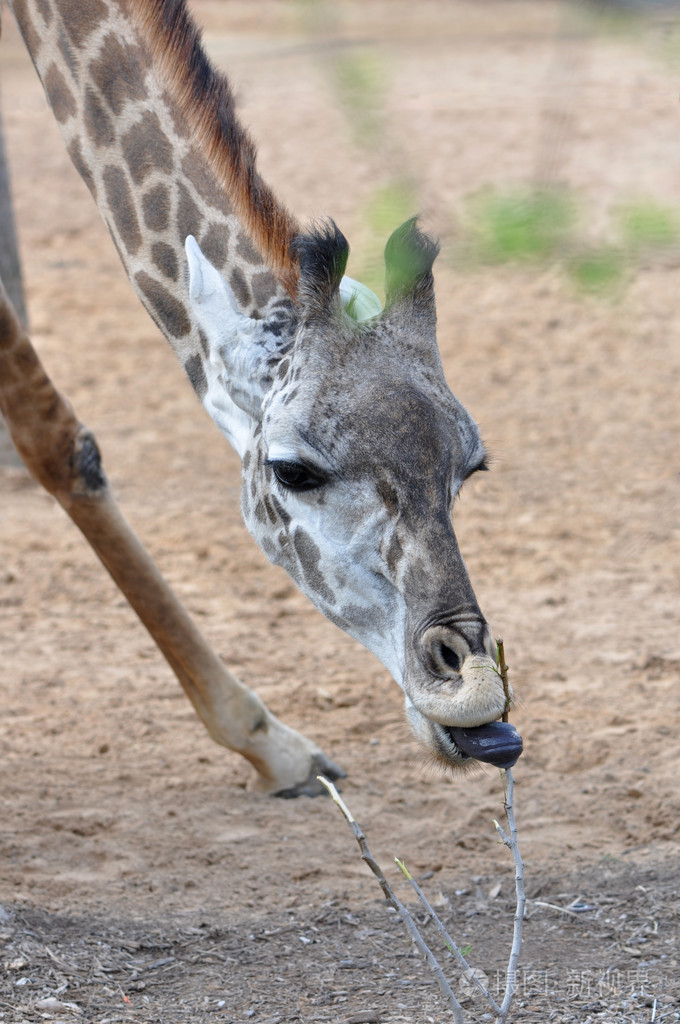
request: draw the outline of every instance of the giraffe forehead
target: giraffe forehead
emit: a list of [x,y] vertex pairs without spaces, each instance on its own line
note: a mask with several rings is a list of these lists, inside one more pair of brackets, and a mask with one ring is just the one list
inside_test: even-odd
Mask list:
[[376,413],[387,403],[411,406],[413,396],[430,396],[433,402],[444,405],[456,401],[447,385],[439,359],[426,358],[413,346],[400,345],[398,332],[381,330],[366,330],[343,323],[334,330],[332,324],[328,337],[298,335],[292,349],[279,363],[272,391],[272,403],[279,407],[293,405],[297,412],[332,405],[339,416],[367,405]]
[[378,377],[357,378],[345,389],[319,387],[317,382],[293,382],[283,387],[268,405],[264,420],[263,436],[270,458],[310,459],[329,469],[363,472],[376,463],[410,468],[413,473],[423,474],[455,472],[458,463],[462,467],[482,449],[477,426],[446,385],[426,392],[414,383]]

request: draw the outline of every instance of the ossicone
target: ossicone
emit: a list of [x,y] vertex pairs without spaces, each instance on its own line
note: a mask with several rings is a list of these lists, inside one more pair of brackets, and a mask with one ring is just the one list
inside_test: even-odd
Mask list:
[[298,301],[304,314],[319,315],[326,313],[340,304],[339,293],[340,283],[344,274],[349,254],[349,243],[332,219],[322,223],[309,232],[297,235],[291,243],[291,255],[296,261],[299,267]]
[[392,233],[385,248],[386,284],[386,303],[388,307],[396,302],[406,299],[418,300],[418,298],[430,299],[433,294],[432,266],[439,252],[439,245],[419,229],[416,217],[405,222]]

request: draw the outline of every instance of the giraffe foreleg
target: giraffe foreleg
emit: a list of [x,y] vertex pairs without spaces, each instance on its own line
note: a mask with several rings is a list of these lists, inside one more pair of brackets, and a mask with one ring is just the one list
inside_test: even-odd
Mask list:
[[80,423],[67,399],[56,389],[46,373],[0,282],[0,406],[18,451],[31,475],[59,502],[84,535],[164,655],[213,739],[247,758],[257,771],[256,789],[285,796],[318,793],[317,773],[337,778],[344,774],[316,745],[278,720],[254,692],[237,679],[205,640],[120,511],[107,483],[94,435]]

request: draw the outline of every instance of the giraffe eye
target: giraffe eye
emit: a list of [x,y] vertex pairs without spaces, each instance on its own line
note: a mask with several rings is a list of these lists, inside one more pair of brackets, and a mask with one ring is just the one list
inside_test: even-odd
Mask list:
[[285,460],[268,460],[266,464],[271,467],[278,482],[286,489],[298,491],[310,490],[321,486],[325,481],[323,477],[302,463]]

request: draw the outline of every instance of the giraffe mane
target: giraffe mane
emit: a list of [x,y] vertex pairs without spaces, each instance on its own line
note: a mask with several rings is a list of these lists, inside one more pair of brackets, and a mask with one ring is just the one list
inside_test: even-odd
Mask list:
[[256,146],[237,118],[233,93],[226,76],[216,70],[203,48],[200,31],[186,8],[186,0],[143,0],[129,5],[130,13],[142,32],[155,64],[163,75],[165,83],[192,131],[196,142],[216,179],[234,205],[237,215],[260,252],[291,296],[297,298],[299,269],[292,244],[300,230],[296,220],[277,199],[256,168]]

